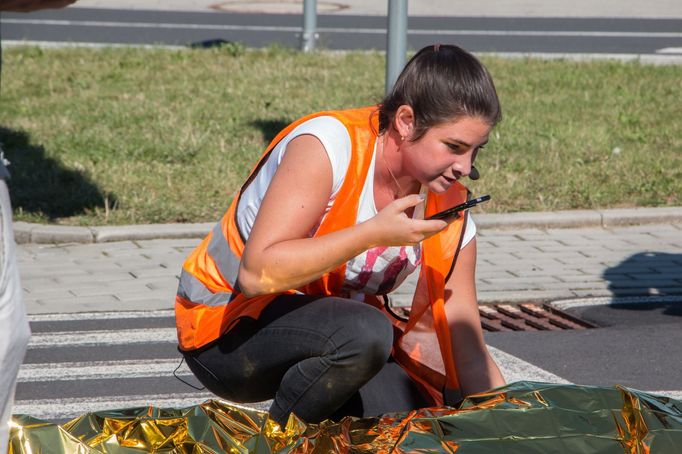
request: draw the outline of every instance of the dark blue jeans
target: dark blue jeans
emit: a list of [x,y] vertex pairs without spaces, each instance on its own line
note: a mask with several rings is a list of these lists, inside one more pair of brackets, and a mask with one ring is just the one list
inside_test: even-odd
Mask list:
[[236,402],[255,402],[274,399],[269,412],[271,417],[280,424],[285,424],[291,411],[306,422],[316,423],[328,418],[337,419],[343,416],[374,416],[390,412],[407,411],[428,405],[404,370],[391,360],[390,354],[393,340],[393,329],[390,321],[382,312],[367,304],[347,299],[332,297],[319,298],[302,295],[287,295],[276,298],[264,311],[258,320],[242,319],[233,329],[206,348],[184,354],[190,369],[207,388],[220,397]]

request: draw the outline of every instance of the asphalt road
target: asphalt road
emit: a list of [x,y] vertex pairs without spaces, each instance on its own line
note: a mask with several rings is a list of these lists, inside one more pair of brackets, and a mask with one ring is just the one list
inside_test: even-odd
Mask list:
[[530,364],[542,365],[542,368],[570,382],[583,385],[610,386],[617,384],[638,389],[662,392],[675,391],[676,398],[682,398],[680,379],[682,375],[682,345],[679,341],[682,324],[682,306],[678,303],[648,304],[635,304],[583,306],[571,308],[568,312],[593,323],[600,328],[581,330],[492,333],[486,333],[485,338],[488,345],[501,349],[517,358]]
[[[164,407],[181,407],[193,405],[213,397],[209,391],[194,388],[201,386],[180,359],[177,347],[172,310],[137,312],[110,312],[31,315],[32,338],[19,377],[13,414],[29,414],[38,418],[62,422],[89,411],[154,405]],[[486,341],[508,382],[521,380],[606,386],[617,384],[681,398],[680,386],[682,346],[679,342],[681,308],[680,304],[646,305],[631,305],[582,307],[571,309],[575,314],[598,324],[600,328],[571,331],[486,333]],[[251,406],[265,410],[270,404],[264,401]]]
[[[485,333],[486,341],[509,383],[521,380],[606,386],[621,385],[682,398],[682,312],[682,248],[679,225],[645,225],[632,227],[494,230],[486,229],[482,214],[479,222],[477,281],[479,301],[486,303],[538,300],[548,301],[601,327],[582,331],[522,332]],[[181,264],[200,239],[178,239],[134,240],[88,244],[20,244],[17,251],[25,299],[34,333],[20,374],[15,412],[60,422],[88,411],[154,405],[166,407],[186,407],[212,397],[207,391],[197,390],[175,378],[172,372],[180,363],[171,308]],[[415,282],[410,280],[395,293],[395,302],[408,303]],[[628,301],[651,301],[652,296],[660,301],[659,305],[609,304]],[[184,365],[177,372],[186,381],[198,385]]]
[[[240,42],[252,48],[278,43],[288,46],[298,46],[302,19],[300,15],[278,14],[253,14],[115,10],[80,8],[68,8],[61,10],[47,10],[28,14],[8,13],[2,14],[2,36],[4,40],[122,44],[206,45],[218,42]],[[410,17],[408,25],[408,48],[418,48],[434,42],[453,42],[475,52],[536,53],[656,54],[682,54],[682,19],[583,18]],[[379,16],[318,15],[319,46],[330,49],[386,49],[386,18]]]

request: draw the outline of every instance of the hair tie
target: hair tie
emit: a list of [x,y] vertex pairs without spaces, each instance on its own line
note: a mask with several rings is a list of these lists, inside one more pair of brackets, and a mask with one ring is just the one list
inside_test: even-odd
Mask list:
[[434,44],[433,48],[434,52],[438,53],[437,52],[439,51],[441,44]]

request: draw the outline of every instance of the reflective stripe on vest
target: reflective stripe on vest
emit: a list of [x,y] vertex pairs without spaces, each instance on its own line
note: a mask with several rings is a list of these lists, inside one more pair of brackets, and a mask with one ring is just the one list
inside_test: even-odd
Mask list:
[[209,306],[217,306],[225,304],[232,300],[234,293],[230,292],[219,292],[215,293],[210,291],[202,282],[183,269],[180,276],[177,295],[186,300],[198,304]]
[[232,289],[236,289],[236,284],[241,258],[236,255],[230,247],[222,229],[222,222],[218,222],[212,230],[212,235],[207,250],[208,254],[212,257],[218,268],[219,272]]

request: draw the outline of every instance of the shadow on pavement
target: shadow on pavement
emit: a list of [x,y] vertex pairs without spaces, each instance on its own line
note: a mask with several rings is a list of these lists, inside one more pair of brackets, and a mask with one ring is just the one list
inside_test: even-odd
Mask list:
[[29,135],[25,132],[15,130],[0,126],[0,142],[7,158],[11,164],[9,168],[11,175],[10,186],[13,209],[33,214],[47,216],[50,220],[82,214],[97,207],[104,209],[106,197],[110,207],[117,202],[114,194],[104,192],[82,172],[64,167],[62,163],[46,155],[44,146],[31,144]]
[[604,271],[603,278],[609,282],[609,289],[615,297],[660,296],[680,295],[680,302],[666,302],[626,304],[611,304],[610,308],[638,311],[662,310],[662,315],[673,315],[682,316],[682,254],[674,254],[658,252],[643,252],[631,256],[619,264]]

